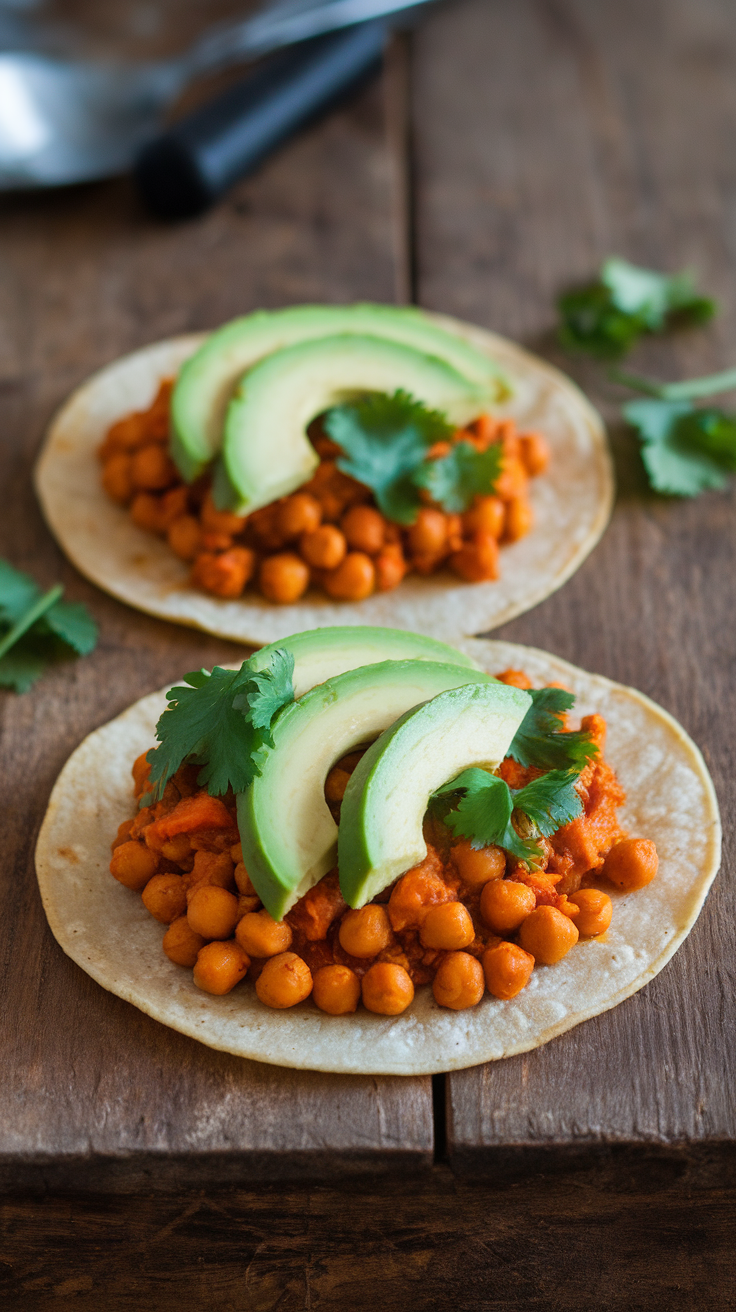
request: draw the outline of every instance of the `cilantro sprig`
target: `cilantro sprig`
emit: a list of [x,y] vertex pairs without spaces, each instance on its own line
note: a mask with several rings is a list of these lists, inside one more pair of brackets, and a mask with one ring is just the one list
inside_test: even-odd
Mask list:
[[586,731],[562,732],[560,717],[573,707],[576,695],[561,688],[547,687],[530,691],[532,703],[516,733],[507,754],[523,767],[533,767],[544,770],[573,770],[579,774],[589,762],[599,754],[598,746]]
[[98,628],[83,603],[62,602],[63,588],[59,583],[44,593],[31,577],[15,569],[6,561],[0,559],[0,685],[21,693],[27,691],[55,659],[72,654],[85,655],[93,650],[97,642]]
[[497,845],[527,864],[534,864],[542,855],[542,850],[534,839],[541,834],[547,837],[582,813],[582,802],[575,788],[578,772],[574,770],[552,770],[518,790],[512,790],[503,779],[478,768],[467,769],[435,793],[433,800],[448,800],[452,808],[444,813],[444,822],[457,837],[466,837],[476,850],[491,845]]
[[156,736],[160,746],[149,751],[146,758],[150,765],[150,790],[145,799],[146,804],[160,799],[168,781],[184,763],[201,765],[197,783],[217,797],[231,789],[240,793],[260,774],[264,754],[274,745],[273,728],[275,720],[282,708],[294,700],[293,680],[294,658],[288,651],[278,649],[272,655],[267,668],[256,672],[246,660],[236,672],[215,666],[211,672],[201,669],[185,676],[185,684],[173,688],[166,694],[169,704],[157,723]]
[[380,509],[391,520],[404,526],[414,523],[422,503],[422,490],[428,491],[432,499],[452,514],[467,510],[477,493],[490,493],[500,472],[502,454],[500,446],[493,445],[484,452],[478,452],[471,442],[457,442],[447,455],[434,459],[427,459],[428,450],[436,443],[450,440],[454,431],[444,415],[425,406],[406,392],[400,390],[391,396],[377,393],[331,409],[324,418],[324,429],[345,454],[336,462],[342,471],[371,488]]
[[559,298],[560,325],[558,333],[561,344],[567,349],[586,352],[595,356],[615,359],[625,354],[643,334],[660,332],[676,319],[697,323],[706,322],[716,311],[715,301],[698,294],[688,271],[667,275],[633,265],[617,257],[611,257],[603,263],[597,280],[589,286],[571,291]]

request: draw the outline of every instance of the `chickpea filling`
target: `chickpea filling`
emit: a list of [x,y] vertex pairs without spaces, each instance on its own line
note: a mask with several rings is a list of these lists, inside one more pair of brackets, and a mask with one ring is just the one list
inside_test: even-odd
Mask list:
[[[190,485],[183,482],[167,451],[172,381],[164,381],[149,410],[131,413],[111,426],[99,450],[104,491],[114,502],[127,507],[136,526],[166,539],[171,550],[191,567],[191,585],[222,599],[238,599],[251,584],[272,604],[296,603],[310,585],[320,587],[332,600],[354,602],[397,587],[411,570],[425,577],[447,567],[460,579],[472,583],[499,578],[499,547],[520,540],[532,527],[533,515],[528,493],[530,479],[545,471],[550,456],[545,438],[536,432],[519,433],[512,419],[498,420],[485,414],[454,434],[453,441],[470,442],[479,452],[498,442],[503,448],[502,471],[489,495],[477,495],[464,514],[446,513],[426,495],[415,522],[406,529],[386,518],[378,509],[370,489],[342,472],[335,463],[341,449],[325,435],[317,419],[308,432],[321,461],[310,481],[294,493],[246,516],[218,510],[212,500],[209,474]],[[429,458],[447,454],[450,443],[437,443],[428,452]]]
[[[161,801],[121,823],[114,842],[110,871],[129,890],[140,893],[145,908],[165,929],[162,950],[173,963],[191,971],[197,988],[214,995],[228,994],[247,974],[261,1003],[282,1010],[309,999],[324,1013],[335,1016],[355,1012],[359,1005],[379,1015],[399,1015],[411,1004],[417,988],[431,985],[436,1004],[455,1010],[476,1006],[487,992],[501,1001],[514,998],[529,982],[535,967],[554,966],[582,939],[604,935],[612,919],[613,899],[599,884],[628,893],[645,887],[657,874],[658,858],[654,842],[625,834],[616,815],[626,797],[613,769],[603,756],[607,722],[599,715],[588,715],[580,723],[599,746],[599,754],[585,766],[575,785],[584,808],[578,817],[539,842],[543,854],[532,867],[496,846],[475,849],[428,812],[425,822],[427,857],[366,906],[354,911],[343,900],[336,868],[307,893],[279,923],[263,907],[243,862],[233,793],[215,799],[197,785],[198,765],[183,765],[167,784]],[[336,822],[347,783],[363,753],[356,750],[335,763],[325,782],[325,797]],[[514,789],[521,788],[544,772],[505,758],[497,773]],[[139,802],[146,795],[149,767],[144,753],[133,764],[134,791]],[[496,677],[517,687],[532,687],[523,671],[506,670]]]

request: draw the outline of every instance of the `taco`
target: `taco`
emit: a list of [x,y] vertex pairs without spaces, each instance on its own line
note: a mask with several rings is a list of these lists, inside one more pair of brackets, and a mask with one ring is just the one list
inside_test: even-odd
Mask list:
[[99,983],[156,1019],[214,1048],[274,1064],[344,1073],[423,1074],[460,1068],[534,1049],[582,1021],[618,1004],[657,975],[692,928],[720,862],[720,821],[712,783],[698,749],[672,717],[641,694],[532,648],[470,638],[453,649],[407,632],[344,628],[297,635],[257,654],[239,670],[188,675],[185,687],[146,697],[83,741],[55,784],[35,858],[48,923],[64,951]]
[[575,386],[557,370],[501,337],[444,317],[392,306],[308,307],[250,315],[210,334],[177,338],[147,347],[104,368],[73,394],[53,420],[36,468],[36,485],[46,521],[78,570],[112,595],[144,611],[246,643],[261,644],[308,627],[346,624],[400,625],[447,639],[495,627],[543,600],[577,569],[605,529],[614,497],[611,464],[601,420]]

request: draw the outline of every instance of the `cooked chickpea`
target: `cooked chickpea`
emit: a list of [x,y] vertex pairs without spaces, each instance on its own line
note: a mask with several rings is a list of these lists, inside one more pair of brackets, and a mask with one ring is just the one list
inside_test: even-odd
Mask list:
[[240,597],[253,572],[255,565],[255,557],[253,551],[244,547],[233,547],[219,555],[203,552],[196,557],[192,571],[192,581],[205,590],[225,599],[235,599]]
[[293,603],[301,597],[309,585],[309,569],[302,559],[293,552],[284,552],[267,557],[262,563],[259,575],[260,590],[268,600],[280,604]]
[[180,833],[162,842],[159,850],[162,856],[167,860],[180,864],[186,860],[191,854],[191,845],[189,835],[185,833]]
[[293,935],[290,926],[284,921],[278,922],[264,909],[246,914],[237,923],[235,934],[237,940],[250,957],[269,958],[286,951],[291,945]]
[[518,456],[506,453],[504,456],[502,472],[495,484],[495,493],[504,501],[508,501],[515,497],[525,496],[528,485],[528,477],[526,469],[521,460]]
[[514,932],[536,907],[536,898],[532,888],[514,880],[500,879],[486,884],[481,893],[480,911],[485,922],[496,934],[504,934]]
[[148,532],[160,534],[165,531],[162,524],[160,499],[148,492],[140,492],[135,495],[130,506],[130,514],[133,521],[137,526]]
[[322,508],[318,500],[309,493],[299,492],[288,497],[277,506],[275,518],[276,530],[285,542],[306,533],[312,533],[319,527],[322,517]]
[[508,1000],[514,997],[527,985],[532,974],[535,962],[533,956],[522,948],[512,943],[505,941],[486,950],[482,958],[486,985],[492,996],[504,1000]]
[[507,504],[503,535],[504,541],[509,543],[517,541],[527,534],[533,525],[533,512],[530,502],[524,497],[513,497]]
[[476,497],[474,505],[462,515],[462,523],[465,533],[472,535],[478,532],[488,534],[499,540],[503,531],[505,519],[505,510],[503,502],[496,496],[488,495]]
[[469,946],[473,941],[475,934],[472,918],[463,904],[458,901],[441,904],[429,909],[420,929],[420,937],[422,945],[428,948],[450,950],[457,950]]
[[414,987],[410,976],[404,968],[396,964],[381,961],[371,966],[362,979],[362,1000],[366,1009],[374,1013],[384,1015],[397,1015],[405,1011],[414,998]]
[[331,524],[323,524],[312,532],[304,533],[300,539],[299,548],[303,558],[312,568],[332,570],[336,569],[345,559],[347,548],[345,536],[337,527]]
[[342,965],[336,964],[322,967],[314,973],[313,999],[319,1009],[330,1015],[341,1015],[355,1012],[361,995],[361,987],[359,978],[351,969]]
[[450,566],[457,575],[468,582],[477,582],[497,579],[499,573],[498,552],[498,543],[495,537],[486,532],[474,533],[472,540],[450,556]]
[[350,552],[339,567],[324,577],[324,587],[328,594],[335,599],[349,601],[360,601],[371,595],[375,586],[375,568],[370,557],[362,552]]
[[116,453],[105,460],[102,473],[102,483],[105,491],[111,499],[121,504],[127,504],[133,496],[133,487],[130,456],[124,453]]
[[137,757],[132,766],[132,773],[136,798],[138,798],[147,790],[149,781],[151,766],[147,758],[149,752],[144,752]]
[[371,958],[387,947],[393,937],[388,914],[384,906],[371,903],[359,909],[347,911],[340,922],[339,933],[339,940],[342,947],[349,955],[360,958]]
[[188,496],[188,489],[185,485],[181,484],[165,492],[160,500],[160,519],[162,530],[167,532],[174,521],[182,517],[187,512]]
[[544,472],[549,463],[550,455],[548,443],[540,433],[534,432],[520,434],[519,441],[521,459],[529,476],[536,476]]
[[176,874],[156,874],[149,880],[142,892],[142,901],[149,913],[159,922],[168,925],[186,912],[186,891],[181,876]]
[[380,592],[391,590],[400,584],[406,574],[408,566],[400,546],[396,544],[387,544],[374,559],[376,590]]
[[250,965],[248,957],[238,943],[233,940],[225,942],[212,942],[205,945],[198,954],[193,973],[193,979],[196,986],[213,995],[223,995],[228,993],[243,979]]
[[324,791],[327,802],[334,804],[341,803],[351,776],[348,771],[336,765],[328,774],[325,783]]
[[574,922],[580,934],[590,937],[602,934],[609,927],[612,917],[612,903],[610,897],[601,891],[591,888],[586,888],[569,895],[569,901],[578,908],[578,914],[574,915]]
[[198,954],[205,944],[204,938],[193,931],[190,926],[185,914],[171,922],[164,937],[162,946],[165,953],[172,962],[183,967],[193,968],[196,963]]
[[553,965],[562,959],[578,941],[579,932],[572,920],[554,907],[542,905],[531,912],[522,923],[519,932],[520,943],[524,950],[530,953],[538,964]]
[[500,673],[496,677],[497,679],[508,686],[512,686],[524,690],[528,690],[532,688],[532,682],[524,672],[510,668]]
[[313,983],[311,972],[305,961],[295,953],[283,952],[267,961],[256,982],[256,993],[261,1002],[275,1009],[285,1009],[295,1005],[307,998],[312,991]]
[[170,486],[178,477],[176,468],[165,449],[159,443],[139,447],[132,455],[130,471],[133,486],[141,490],[160,491]]
[[424,507],[419,510],[415,523],[409,528],[407,537],[410,551],[413,556],[432,557],[440,555],[446,547],[447,537],[447,517],[442,511],[429,507]]
[[172,521],[168,528],[167,535],[168,544],[174,553],[181,559],[186,561],[193,560],[200,549],[202,535],[198,521],[193,515],[184,514]]
[[341,526],[348,546],[351,549],[364,552],[371,556],[378,555],[385,543],[385,521],[383,515],[375,508],[364,505],[357,505],[350,508],[343,517]]
[[158,870],[158,855],[137,841],[128,841],[115,848],[110,864],[110,873],[127,888],[137,891],[141,891]]
[[245,896],[253,896],[256,891],[249,876],[244,864],[241,859],[235,866],[234,873],[235,882],[239,893]]
[[473,425],[476,434],[484,449],[493,442],[497,438],[499,429],[499,421],[494,417],[486,413],[479,416],[475,421]]
[[239,917],[238,900],[236,896],[220,886],[209,884],[196,888],[192,895],[187,910],[187,916],[190,927],[204,938],[210,940],[227,940],[233,933]]
[[453,845],[452,855],[459,874],[464,883],[472,888],[485,884],[489,881],[503,878],[506,866],[506,858],[502,849],[493,845],[476,850],[467,839]]
[[485,987],[483,967],[477,959],[468,953],[460,951],[448,953],[441,963],[435,975],[432,986],[434,998],[439,1005],[455,1010],[465,1009],[476,1005],[482,998]]
[[602,872],[604,876],[620,890],[626,892],[639,890],[649,884],[658,872],[658,855],[654,842],[648,839],[632,838],[623,840],[613,846],[605,859]]
[[226,510],[219,510],[214,503],[211,491],[207,492],[201,508],[200,517],[203,530],[208,532],[221,533],[232,537],[243,531],[246,521],[246,517]]

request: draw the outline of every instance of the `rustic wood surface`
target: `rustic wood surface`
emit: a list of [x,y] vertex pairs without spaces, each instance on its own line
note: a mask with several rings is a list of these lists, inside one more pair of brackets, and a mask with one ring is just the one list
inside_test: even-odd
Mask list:
[[[705,1296],[717,1307],[734,1307],[733,1182],[733,917],[730,910],[734,756],[734,490],[686,503],[656,499],[646,490],[634,441],[615,423],[617,392],[595,367],[562,359],[551,336],[554,295],[615,251],[647,265],[694,268],[722,307],[712,327],[641,347],[633,362],[663,377],[707,371],[734,363],[736,303],[731,283],[736,111],[736,24],[728,0],[458,0],[427,16],[418,32],[394,46],[383,80],[281,152],[211,215],[170,228],[147,219],[125,180],[61,194],[0,200],[0,481],[5,497],[0,552],[48,585],[60,578],[100,619],[103,639],[95,656],[55,671],[24,698],[0,694],[4,880],[0,882],[4,1054],[0,1110],[1,1184],[14,1192],[2,1207],[1,1288],[23,1309],[191,1309],[467,1309],[690,1309]],[[592,557],[558,595],[499,632],[643,689],[674,713],[704,748],[724,810],[726,863],[692,935],[654,983],[618,1008],[527,1056],[434,1081],[434,1143],[452,1165],[426,1168],[434,1144],[430,1081],[344,1080],[239,1064],[169,1032],[101,990],[62,956],[46,929],[33,877],[32,847],[54,776],[82,735],[187,666],[235,657],[238,648],[130,612],[80,580],[49,539],[30,491],[29,472],[46,422],[65,393],[96,366],[156,337],[215,324],[259,303],[410,298],[510,334],[572,371],[611,419],[620,493],[611,529]],[[330,1182],[318,1188],[266,1181],[317,1175]],[[46,1182],[51,1191],[42,1201],[17,1189]]]

